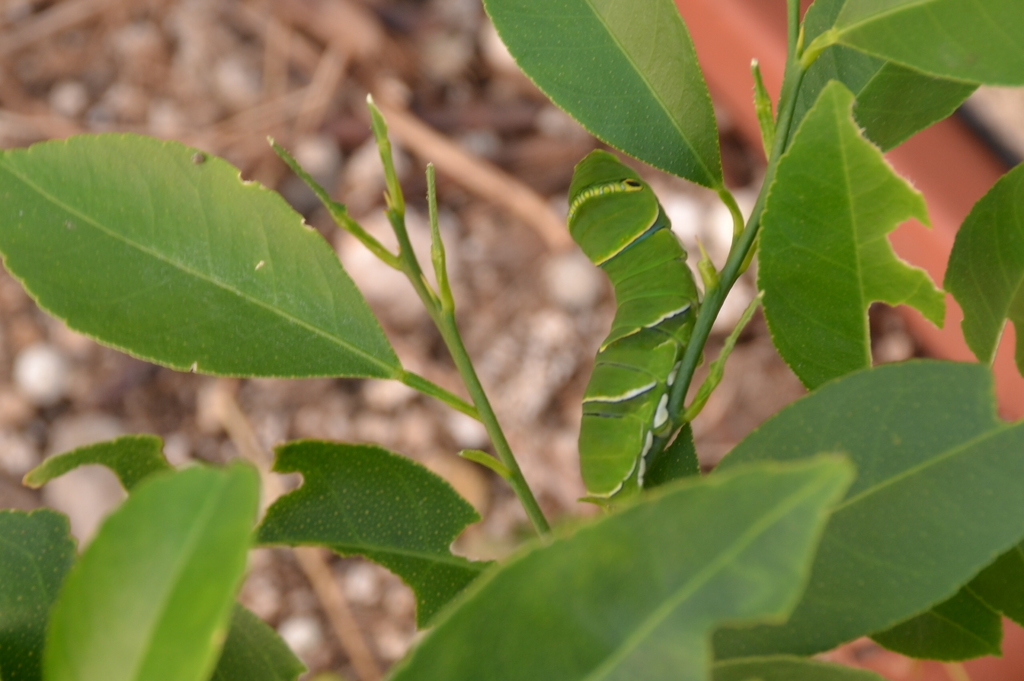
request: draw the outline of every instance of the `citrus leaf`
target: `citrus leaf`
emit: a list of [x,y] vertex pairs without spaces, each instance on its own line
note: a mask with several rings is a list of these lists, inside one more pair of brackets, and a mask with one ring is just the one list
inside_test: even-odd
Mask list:
[[676,480],[700,474],[700,467],[694,443],[691,425],[686,422],[674,440],[652,463],[646,473],[644,482],[645,488],[652,488],[664,485]]
[[[977,88],[976,84],[940,78],[839,45],[833,45],[820,54],[808,70],[801,83],[791,130],[792,134],[830,80],[839,80],[855,95],[854,117],[866,137],[885,151],[894,148],[917,132],[950,115]],[[806,13],[804,20],[805,41],[809,42],[833,25],[846,0],[817,0]]]
[[862,128],[864,136],[885,151],[895,148],[916,133],[951,115],[976,88],[975,84],[938,78],[840,46],[833,46],[823,52],[808,71],[802,82],[794,116],[793,131],[816,101],[821,91],[830,80],[839,80],[856,95],[853,112],[856,123]]
[[692,681],[710,678],[709,634],[724,621],[783,620],[804,587],[807,566],[832,503],[843,493],[853,473],[843,459],[829,456],[791,466],[761,465],[704,480],[693,478],[654,491],[641,502],[576,531],[572,536],[523,552],[475,582],[395,671],[391,681],[474,681],[499,678],[505,681],[601,679],[607,680]]
[[992,363],[1006,320],[1014,322],[1017,333],[1016,362],[1019,371],[1024,375],[1024,210],[1024,163],[1005,174],[975,205],[958,232],[950,256],[944,284],[964,311],[962,329],[965,340],[973,353],[981,362]]
[[1018,0],[846,0],[832,28],[820,37],[938,76],[989,84],[1024,85],[1024,16]]
[[69,575],[52,610],[44,658],[44,673],[47,681],[157,681],[207,678],[214,668],[227,631],[236,589],[244,572],[258,500],[258,477],[252,468],[236,465],[222,471],[197,467],[145,480],[106,521]]
[[966,586],[959,591],[954,596],[926,612],[883,632],[872,635],[873,639],[887,649],[913,658],[949,661],[960,661],[988,655],[1000,655],[1003,630],[1000,616]]
[[832,515],[818,551],[804,596],[786,625],[724,630],[715,636],[716,655],[727,658],[783,653],[807,655],[827,650],[852,639],[885,630],[951,598],[965,583],[1024,538],[1024,456],[1024,423],[1004,424],[996,416],[992,374],[982,365],[932,361],[913,361],[867,369],[828,383],[770,418],[721,461],[720,471],[760,461],[799,461],[823,452],[843,452],[857,468],[858,477]]
[[130,435],[78,448],[69,452],[50,457],[25,475],[23,483],[31,488],[38,488],[55,478],[83,465],[97,464],[105,466],[115,473],[126,491],[131,491],[136,484],[153,473],[172,470],[162,452],[163,444],[159,437],[151,435]]
[[5,681],[40,681],[42,659],[48,614],[66,574],[75,560],[75,540],[71,537],[68,518],[50,509],[41,509],[29,513],[13,510],[0,510],[0,674]]
[[19,278],[40,306],[76,330],[113,347],[172,368],[221,375],[298,377],[309,376],[357,376],[393,378],[400,364],[382,330],[327,243],[276,194],[252,182],[243,182],[236,167],[177,143],[128,134],[106,134],[54,141],[0,153],[0,248],[6,268]]
[[713,667],[713,681],[883,681],[882,677],[873,672],[810,660],[784,656],[777,656],[716,662]]
[[[306,669],[275,631],[265,624],[248,609],[236,604],[223,650],[211,681],[293,681]],[[172,470],[162,453],[162,439],[151,435],[128,435],[109,441],[87,446],[49,458],[26,475],[24,483],[35,488],[82,465],[95,464],[104,465],[116,474],[126,491],[132,491],[136,485],[151,474]]]
[[867,309],[872,301],[912,305],[938,326],[944,320],[945,300],[924,271],[910,267],[897,258],[885,235],[901,221],[914,216],[926,224],[928,219],[923,197],[894,173],[877,148],[862,138],[850,112],[854,96],[839,82],[828,84],[800,127],[788,152],[781,160],[766,204],[761,235],[759,285],[765,291],[764,310],[775,347],[805,385],[811,389],[830,379],[871,365]]
[[304,485],[279,499],[269,508],[257,534],[260,544],[319,545],[343,555],[361,555],[389,569],[413,589],[417,602],[417,625],[424,626],[437,612],[490,564],[454,556],[448,547],[466,526],[479,520],[479,515],[448,483],[419,464],[377,446],[307,440],[290,442],[277,448],[274,472],[303,474]]
[[306,669],[277,633],[250,611],[237,604],[233,611],[230,627],[216,669],[208,681],[293,681]]
[[1018,544],[977,575],[969,584],[968,588],[991,607],[1020,625],[1024,625],[1024,545]]
[[690,36],[672,0],[648,0],[638,12],[634,0],[485,0],[484,5],[498,32],[521,69],[557,104],[603,141],[651,165],[715,190],[723,186],[718,134],[711,101]]

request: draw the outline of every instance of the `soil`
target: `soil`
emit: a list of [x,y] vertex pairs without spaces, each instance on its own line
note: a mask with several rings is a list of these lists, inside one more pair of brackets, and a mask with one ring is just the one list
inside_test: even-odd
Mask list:
[[[364,292],[406,366],[462,394],[451,359],[411,290],[340,230],[265,143],[268,134],[290,150],[372,232],[387,239],[382,200],[383,182],[364,104],[367,94],[405,108],[451,144],[531,188],[556,215],[564,215],[572,165],[599,143],[553,106],[516,70],[475,0],[144,0],[7,0],[0,7],[0,146],[7,148],[83,132],[131,131],[184,141],[237,164],[244,176],[277,189],[338,249],[342,262]],[[265,449],[297,437],[378,443],[416,459],[445,477],[484,515],[456,544],[456,551],[475,558],[501,557],[531,533],[522,510],[500,478],[455,456],[458,449],[487,447],[486,435],[477,423],[398,384],[378,381],[257,379],[233,381],[171,371],[98,345],[40,311],[14,278],[0,272],[0,507],[54,506],[70,514],[75,534],[85,542],[122,494],[107,471],[85,468],[36,492],[22,487],[19,479],[44,456],[125,433],[155,433],[164,438],[166,455],[176,466],[195,460],[220,463],[239,455],[213,404],[219,394],[233,394]],[[583,493],[576,456],[581,397],[597,346],[609,327],[614,305],[608,284],[577,250],[553,248],[535,226],[476,194],[464,178],[447,175],[439,161],[441,220],[462,333],[522,467],[548,515],[556,521],[594,512],[576,499]],[[759,316],[742,335],[721,385],[693,426],[702,463],[708,469],[751,429],[804,391],[776,353]],[[258,549],[240,600],[279,630],[311,669],[357,679],[291,551]],[[404,654],[415,637],[412,594],[391,573],[359,559],[333,558],[331,568],[383,668]],[[688,251],[700,240],[721,265],[730,239],[730,216],[711,193],[645,168]],[[726,179],[748,211],[760,183],[761,163],[723,116],[720,121]],[[395,151],[409,206],[409,228],[418,247],[428,247],[423,166],[429,159],[399,141]],[[883,307],[871,313],[876,361],[897,361],[919,353],[898,315]],[[711,358],[755,290],[753,270],[740,282],[707,349]]]

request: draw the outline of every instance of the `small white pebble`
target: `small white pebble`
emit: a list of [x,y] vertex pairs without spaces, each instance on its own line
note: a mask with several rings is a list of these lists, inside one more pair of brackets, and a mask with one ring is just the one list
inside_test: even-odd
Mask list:
[[323,642],[323,632],[320,624],[316,617],[306,615],[289,617],[278,626],[278,633],[296,655],[302,659],[314,654]]
[[296,142],[293,151],[293,156],[300,166],[315,179],[322,184],[326,181],[332,179],[341,166],[342,158],[340,150],[336,141],[327,135],[319,134],[302,135]]
[[359,605],[375,605],[381,597],[381,589],[380,576],[376,567],[367,563],[359,562],[348,568],[344,576],[344,593],[352,603]]
[[491,160],[495,159],[500,152],[503,144],[500,138],[494,131],[487,129],[475,129],[466,132],[459,136],[458,141],[460,146],[474,155]]
[[521,73],[514,59],[502,41],[494,27],[489,21],[482,22],[480,41],[483,57],[490,67],[505,74],[519,76]]
[[735,327],[746,308],[756,294],[755,288],[744,279],[739,279],[730,291],[725,300],[719,313],[712,326],[712,333],[721,335],[728,334]]
[[661,202],[665,211],[671,222],[672,231],[681,239],[688,250],[694,249],[697,239],[700,235],[700,230],[703,214],[703,208],[699,200],[690,194],[679,192],[662,192]]
[[488,445],[489,439],[485,427],[477,420],[463,413],[452,411],[447,419],[447,428],[458,447],[465,449],[478,449]]
[[162,30],[155,24],[148,21],[140,21],[125,26],[114,33],[111,43],[118,58],[129,64],[136,65],[151,63],[162,58],[164,47]]
[[363,390],[364,396],[368,405],[378,411],[389,412],[404,406],[419,394],[414,389],[394,380],[375,380],[364,383]]
[[386,612],[393,618],[400,618],[411,617],[415,610],[415,599],[410,588],[402,584],[395,584],[389,588],[385,594],[383,601],[383,605]]
[[544,135],[561,141],[582,139],[588,137],[589,133],[567,114],[562,110],[553,105],[547,105],[538,112],[535,120],[535,124],[539,132]]
[[184,465],[191,460],[191,453],[192,447],[188,436],[182,432],[174,432],[165,437],[164,446],[163,450],[166,458],[171,465],[176,467]]
[[0,468],[15,477],[20,477],[37,465],[40,461],[38,449],[28,438],[15,431],[0,430]]
[[711,206],[699,235],[702,242],[709,255],[719,268],[727,259],[733,237],[734,223],[732,214],[726,206],[720,202],[714,202]]
[[544,268],[543,277],[551,298],[570,311],[579,311],[593,308],[600,296],[604,285],[601,273],[583,254],[577,251],[572,251],[550,258]]
[[150,102],[147,119],[150,134],[158,137],[171,138],[182,135],[185,127],[184,116],[175,102],[165,99],[155,99]]
[[463,34],[442,32],[431,32],[421,45],[421,53],[420,66],[430,78],[440,81],[451,81],[457,79],[467,68],[474,55],[474,46],[472,38]]
[[275,617],[282,607],[282,599],[281,594],[274,580],[268,574],[251,574],[247,579],[243,587],[240,598],[246,606],[262,619],[267,620]]
[[384,621],[374,630],[374,637],[378,651],[383,658],[390,661],[398,660],[405,655],[411,645],[415,629],[402,630],[390,622]]
[[144,90],[134,84],[123,82],[114,82],[103,95],[101,104],[106,108],[108,112],[122,122],[143,123],[148,117],[149,98]]
[[261,94],[260,72],[240,57],[230,56],[219,61],[213,68],[213,73],[217,92],[224,103],[236,111],[253,105],[258,101]]
[[69,383],[69,365],[64,355],[55,347],[46,343],[36,343],[22,350],[15,359],[13,370],[15,384],[21,393],[38,406],[48,406],[56,403],[65,396]]
[[63,80],[56,83],[51,89],[49,95],[49,104],[55,113],[70,118],[75,118],[83,112],[89,103],[89,98],[86,86],[80,82],[71,80]]
[[879,364],[884,363],[902,361],[909,359],[914,355],[915,349],[914,340],[905,332],[891,332],[881,336],[875,344],[873,351],[875,362]]

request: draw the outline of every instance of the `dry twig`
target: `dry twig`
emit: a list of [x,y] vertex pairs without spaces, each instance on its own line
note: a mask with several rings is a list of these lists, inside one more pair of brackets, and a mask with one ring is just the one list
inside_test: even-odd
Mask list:
[[310,132],[319,129],[325,118],[330,104],[343,79],[350,54],[346,51],[332,46],[325,50],[315,71],[311,83],[306,89],[308,94],[303,100],[295,124],[295,130],[299,133]]

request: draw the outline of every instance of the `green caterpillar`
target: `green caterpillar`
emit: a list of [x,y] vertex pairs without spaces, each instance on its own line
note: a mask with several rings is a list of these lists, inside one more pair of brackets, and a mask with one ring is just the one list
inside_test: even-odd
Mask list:
[[689,342],[699,305],[697,286],[686,263],[687,253],[669,228],[671,223],[650,187],[613,155],[597,149],[577,164],[569,191],[568,225],[571,235],[587,256],[610,277],[618,306],[612,326],[597,355],[594,370],[584,396],[579,448],[583,479],[590,497],[600,499],[642,488],[648,455],[655,435],[667,435],[672,424],[667,410],[668,390],[674,381],[683,350]]

